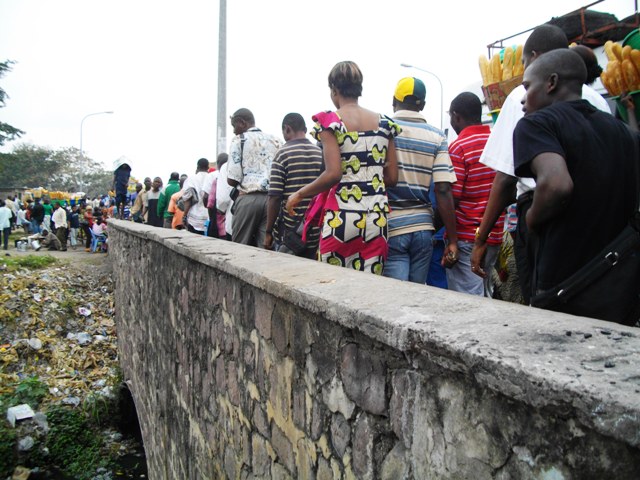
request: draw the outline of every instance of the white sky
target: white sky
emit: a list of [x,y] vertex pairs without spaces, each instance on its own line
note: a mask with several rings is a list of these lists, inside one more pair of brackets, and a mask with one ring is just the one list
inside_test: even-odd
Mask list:
[[[123,155],[130,159],[135,178],[161,176],[166,183],[170,171],[192,174],[198,157],[216,160],[218,2],[214,0],[0,0],[0,60],[13,60],[17,62],[0,83],[10,98],[0,112],[0,119],[27,132],[20,140],[6,144],[1,150],[7,152],[20,141],[53,148],[80,147],[81,121],[86,114],[111,110],[115,114],[87,117],[82,132],[84,153],[111,169],[112,161]],[[391,101],[396,82],[405,75],[422,78],[427,87],[426,118],[439,127],[440,87],[434,78],[419,71],[400,67],[400,63],[410,63],[438,74],[444,86],[444,111],[453,97],[480,79],[477,59],[489,43],[532,27],[589,3],[585,0],[488,1],[366,0],[227,0],[227,117],[241,106],[253,110],[259,128],[279,136],[282,117],[293,110],[302,114],[310,127],[312,114],[331,108],[326,75],[337,61],[354,60],[364,73],[363,107],[391,115]],[[607,0],[593,9],[613,13],[620,19],[634,13],[634,0]],[[231,126],[227,125],[227,141],[232,135]]]

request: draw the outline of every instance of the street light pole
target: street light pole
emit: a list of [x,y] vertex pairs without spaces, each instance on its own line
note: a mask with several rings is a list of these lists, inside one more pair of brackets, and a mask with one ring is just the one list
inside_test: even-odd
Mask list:
[[401,62],[400,66],[407,68],[413,68],[428,74],[434,77],[438,81],[440,88],[440,129],[443,130],[443,114],[444,110],[443,103],[443,85],[439,77],[434,73],[425,69],[410,64],[402,63]]
[[81,121],[80,132],[80,160],[81,164],[80,175],[80,182],[81,191],[84,187],[83,176],[84,167],[83,162],[84,164],[83,147],[83,126],[85,119],[91,116],[103,114],[113,114],[113,111],[102,111],[100,112],[96,112],[88,114],[83,117]]

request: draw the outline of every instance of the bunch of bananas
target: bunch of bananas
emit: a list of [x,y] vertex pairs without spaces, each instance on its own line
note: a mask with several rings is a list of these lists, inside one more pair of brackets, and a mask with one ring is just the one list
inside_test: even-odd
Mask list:
[[519,45],[516,47],[508,47],[504,49],[503,57],[501,62],[500,55],[493,55],[490,60],[482,54],[479,58],[479,64],[482,77],[483,86],[486,86],[513,78],[522,75],[524,71],[524,67],[522,57],[523,46]]
[[622,47],[620,43],[608,41],[604,44],[604,49],[608,59],[606,70],[602,72],[601,77],[602,83],[608,92],[613,96],[618,96],[626,92],[640,90],[640,50],[636,50],[628,45]]

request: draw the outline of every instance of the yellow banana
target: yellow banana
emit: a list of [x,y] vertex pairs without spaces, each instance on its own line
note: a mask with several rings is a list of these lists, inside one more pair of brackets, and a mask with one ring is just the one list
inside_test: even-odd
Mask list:
[[519,44],[516,48],[513,72],[513,76],[518,76],[523,74],[524,70],[523,57],[522,55],[523,51],[523,46]]
[[502,64],[502,79],[505,80],[511,79],[513,75],[513,50],[511,47],[507,47],[504,51],[503,59]]
[[490,61],[491,83],[496,83],[502,81],[502,70],[500,60],[500,56],[496,54],[492,57]]
[[640,89],[640,77],[638,73],[631,60],[626,59],[621,63],[623,77],[625,81],[628,91],[635,91]]
[[630,58],[630,52],[632,51],[632,47],[629,45],[627,45],[622,48],[622,60],[629,60]]
[[622,55],[622,47],[619,43],[615,42],[614,42],[612,46],[612,51],[615,57],[615,60],[621,61],[623,60]]
[[479,59],[479,65],[482,78],[482,83],[484,87],[490,84],[489,68],[489,61],[486,56],[480,54]]

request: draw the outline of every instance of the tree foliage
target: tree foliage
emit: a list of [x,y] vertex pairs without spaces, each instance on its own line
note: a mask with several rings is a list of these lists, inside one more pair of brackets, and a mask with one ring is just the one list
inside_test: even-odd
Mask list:
[[0,186],[12,188],[32,188],[43,187],[48,190],[72,192],[84,192],[90,196],[102,195],[111,189],[113,173],[105,170],[102,165],[92,159],[85,156],[81,157],[78,149],[74,147],[54,150],[29,144],[19,144],[14,148],[13,152],[8,154],[0,153]]
[[[9,141],[15,140],[25,133],[25,132],[6,123],[0,121],[0,146]],[[11,70],[11,66],[14,62],[6,60],[8,61],[0,62],[0,78],[2,78],[5,74]],[[6,103],[6,99],[9,98],[5,90],[0,87],[0,108],[4,107]]]

